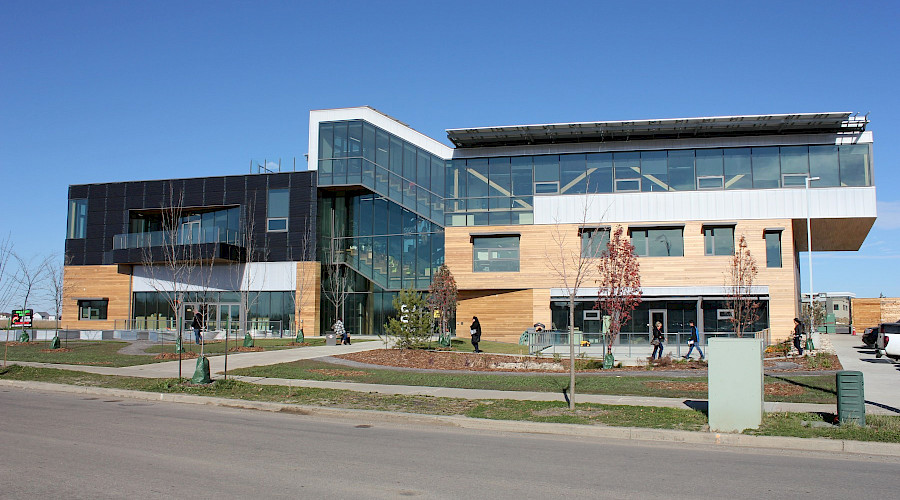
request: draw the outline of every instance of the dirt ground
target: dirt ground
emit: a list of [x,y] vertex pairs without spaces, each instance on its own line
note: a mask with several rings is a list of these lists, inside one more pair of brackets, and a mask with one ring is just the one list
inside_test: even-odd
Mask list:
[[[493,371],[551,373],[563,372],[568,370],[567,360],[557,362],[551,359],[526,356],[517,356],[406,349],[378,349],[367,351],[344,354],[335,357],[368,364],[395,367],[448,370]],[[829,367],[821,366],[823,360],[816,361],[809,357],[774,360],[765,360],[764,367],[786,372],[816,370],[839,370],[841,366],[836,356],[829,355]],[[670,358],[664,358],[659,362],[655,363],[648,369],[652,371],[692,370],[705,371],[707,367],[706,362],[694,361],[676,363]],[[648,371],[647,365],[642,366],[615,368],[611,371]],[[580,372],[595,372],[601,369],[592,367],[588,369],[579,369]],[[602,362],[596,359],[593,365],[597,365]]]

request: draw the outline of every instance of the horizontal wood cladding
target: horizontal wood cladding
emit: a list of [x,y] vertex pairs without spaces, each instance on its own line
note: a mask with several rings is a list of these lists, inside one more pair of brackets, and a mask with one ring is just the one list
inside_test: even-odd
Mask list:
[[[124,328],[125,320],[130,318],[131,290],[131,280],[130,267],[111,265],[106,266],[96,265],[87,266],[64,266],[64,284],[61,327],[68,329],[91,330],[106,330],[115,328],[117,319],[119,328]],[[107,320],[80,320],[77,301],[82,298],[108,298]]]
[[862,334],[865,328],[872,327],[884,322],[891,322],[900,321],[900,298],[851,298],[851,323],[856,327],[858,334]]
[[[780,339],[788,336],[798,309],[798,293],[795,273],[796,265],[792,221],[788,219],[702,222],[693,221],[677,222],[639,223],[640,227],[670,227],[683,224],[684,257],[639,257],[642,287],[674,286],[724,286],[732,256],[704,256],[703,226],[735,225],[735,246],[741,235],[745,235],[751,253],[756,260],[759,270],[755,284],[768,286],[770,299],[769,312],[773,338]],[[498,286],[519,289],[546,290],[546,306],[539,306],[538,301],[544,301],[543,295],[532,304],[533,315],[543,318],[549,317],[549,288],[563,287],[563,282],[550,263],[559,267],[564,255],[575,255],[580,252],[581,244],[576,223],[560,225],[542,225],[459,227],[449,227],[445,229],[446,262],[453,273],[461,292],[497,290]],[[520,233],[520,272],[473,272],[471,234],[488,234],[493,233]],[[782,268],[766,268],[766,247],[764,231],[770,228],[782,228],[781,248]],[[595,278],[585,283],[586,288],[597,286]],[[618,226],[615,222],[603,221],[603,225]]]
[[320,336],[319,327],[321,277],[321,265],[317,262],[297,262],[295,309],[295,323],[303,326],[305,336]]
[[[473,316],[477,316],[482,327],[482,340],[517,342],[521,334],[534,324],[534,290],[469,290],[459,292],[459,303],[457,307],[457,334],[461,337],[470,337],[469,330]],[[549,319],[549,290],[546,290],[546,312]]]

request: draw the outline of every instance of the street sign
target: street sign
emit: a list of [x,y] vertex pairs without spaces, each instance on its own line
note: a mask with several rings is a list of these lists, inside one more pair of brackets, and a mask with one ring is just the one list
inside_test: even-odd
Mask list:
[[33,309],[23,309],[21,310],[13,310],[11,315],[12,325],[14,327],[31,327],[32,325]]

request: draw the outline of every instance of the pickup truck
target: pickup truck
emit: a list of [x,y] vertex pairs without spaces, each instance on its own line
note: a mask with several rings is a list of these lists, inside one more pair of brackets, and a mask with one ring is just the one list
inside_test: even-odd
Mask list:
[[878,335],[876,357],[880,358],[883,354],[895,362],[900,361],[900,323],[882,323],[879,327],[879,331]]

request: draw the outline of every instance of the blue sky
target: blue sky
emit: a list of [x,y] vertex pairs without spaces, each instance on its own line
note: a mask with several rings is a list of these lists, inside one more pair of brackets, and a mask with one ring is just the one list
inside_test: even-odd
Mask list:
[[383,2],[35,1],[0,1],[0,156],[5,188],[0,201],[0,233],[14,232],[15,247],[25,254],[61,253],[64,245],[67,189],[69,184],[246,173],[252,160],[302,158],[307,151],[308,110],[369,104],[446,143],[445,128],[555,122],[828,111],[868,112],[875,138],[875,165],[879,218],[860,251],[814,254],[816,290],[850,291],[860,296],[900,296],[900,140],[899,6],[890,2],[449,2]]

